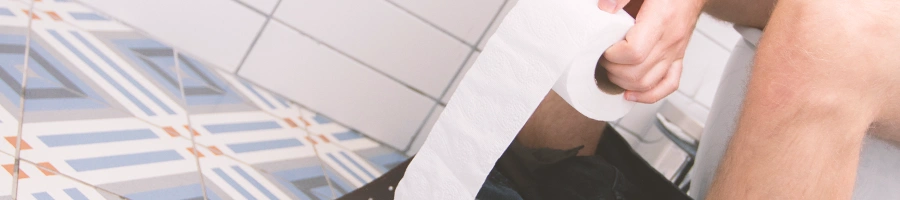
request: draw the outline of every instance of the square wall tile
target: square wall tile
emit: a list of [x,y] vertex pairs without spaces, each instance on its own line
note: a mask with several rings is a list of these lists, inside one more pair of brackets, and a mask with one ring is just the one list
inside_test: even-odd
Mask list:
[[482,50],[489,39],[496,31],[502,21],[511,9],[514,7],[518,0],[506,0],[507,2],[497,16],[497,17],[491,25],[490,27],[484,35],[477,47],[480,50]]
[[246,61],[239,75],[259,85],[270,89],[317,111],[396,148],[405,147],[434,104],[432,100],[324,46],[300,34],[277,21],[273,21],[266,29]]
[[392,2],[419,16],[452,34],[462,39],[467,43],[474,46],[488,27],[499,10],[501,5],[507,0],[443,0],[429,1],[407,0],[389,0]]
[[463,67],[457,74],[455,78],[441,99],[441,100],[444,104],[448,103],[451,97],[455,92],[460,82],[467,72],[472,66],[480,54],[480,51],[474,51],[469,57],[466,63]]
[[304,32],[314,39],[350,56],[373,68],[422,92],[435,99],[439,97],[470,52],[470,47],[385,1],[366,1],[344,0],[319,1],[314,0],[283,1],[274,17]]
[[431,115],[428,118],[426,122],[422,127],[415,139],[411,144],[409,148],[406,152],[407,155],[411,156],[415,155],[422,146],[429,135],[434,125],[438,119],[444,108],[444,106],[437,105]]
[[228,71],[234,71],[262,26],[265,17],[232,0],[203,0],[191,1],[169,0],[143,1],[93,0],[83,0],[82,2],[148,33],[154,37],[166,43],[174,45],[179,49],[202,60],[208,61]]
[[683,61],[683,69],[678,90],[689,96],[694,96],[697,92],[704,80],[704,76],[709,73],[714,73],[715,68],[720,68],[726,64],[730,52],[718,45],[711,39],[695,30],[685,52],[685,57]]

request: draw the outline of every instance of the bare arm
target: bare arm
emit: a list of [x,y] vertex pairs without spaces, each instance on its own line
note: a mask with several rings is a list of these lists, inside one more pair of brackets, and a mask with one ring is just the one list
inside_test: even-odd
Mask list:
[[898,23],[894,13],[900,6],[890,1],[794,0],[779,0],[763,35],[754,64],[746,98],[737,128],[717,173],[708,197],[712,199],[851,199],[862,140],[871,124],[891,118],[882,111],[891,111],[889,99],[896,98],[900,63],[898,59]]

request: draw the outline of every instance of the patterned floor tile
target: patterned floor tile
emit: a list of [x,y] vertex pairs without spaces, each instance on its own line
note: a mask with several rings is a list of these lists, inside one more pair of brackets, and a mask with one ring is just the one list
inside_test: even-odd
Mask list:
[[[48,163],[33,163],[26,161],[20,162],[20,171],[18,183],[17,199],[36,199],[40,200],[51,199],[72,199],[76,200],[99,199],[115,200],[122,199],[122,196],[110,192],[75,180],[61,175]],[[12,157],[8,157],[0,159],[0,163],[12,163]],[[1,173],[0,178],[7,178],[11,173]]]
[[[38,164],[39,168],[22,168],[32,179],[20,179],[19,198],[46,197],[79,199],[71,195],[72,188],[89,198],[119,198],[114,193],[130,199],[193,199],[205,197],[211,199],[332,199],[370,182],[406,158],[403,154],[298,105],[253,83],[193,58],[112,19],[73,2],[44,0],[35,3],[29,61],[21,157]],[[28,12],[26,1],[0,1],[0,102],[0,135],[8,142],[0,144],[0,151],[15,152],[20,92],[23,71]],[[0,197],[12,194],[3,192],[4,184],[12,184],[12,178],[0,176]],[[46,181],[53,184],[53,191],[34,189],[35,185]],[[55,175],[36,176],[43,170]]]
[[[32,27],[34,40],[56,51],[50,53],[52,57],[61,61],[59,65],[74,68],[73,73],[82,75],[91,88],[101,94],[99,98],[93,98],[97,102],[104,103],[117,110],[117,114],[136,117],[162,127],[174,127],[186,125],[187,111],[180,106],[183,102],[179,88],[170,83],[169,78],[159,75],[167,69],[174,69],[174,56],[171,49],[108,18],[70,1],[41,1],[35,3],[35,17]],[[119,117],[115,115],[94,112],[87,116],[102,118]],[[162,57],[155,54],[165,54],[167,50],[171,53]],[[28,113],[29,119],[34,114]]]
[[397,150],[379,143],[361,134],[333,122],[329,119],[325,117],[309,111],[301,111],[304,121],[309,121],[308,131],[314,134],[316,138],[332,143],[341,149],[353,152],[375,166],[378,171],[383,173],[409,158],[405,155]]
[[[136,195],[133,199],[141,199],[139,194],[144,194],[157,192],[168,193],[175,191],[183,197],[203,197],[200,185],[200,177],[191,142],[178,134],[158,127],[135,118],[102,119],[30,123],[26,123],[23,127],[23,145],[20,157],[38,163],[43,163],[58,172],[126,197]],[[181,132],[187,132],[186,128],[175,129]]]
[[315,142],[315,147],[320,158],[325,165],[327,174],[332,183],[334,191],[340,196],[364,185],[379,177],[398,164],[406,160],[406,156],[395,149],[385,146],[365,136],[338,124],[323,116],[307,110],[301,110],[303,121],[307,124],[306,129],[311,133],[310,140]]
[[205,149],[200,153],[209,153],[210,156],[201,157],[201,166],[209,188],[218,188],[218,190],[211,190],[215,195],[236,199],[333,199],[328,180],[325,176],[321,162],[314,156],[310,156],[273,161],[267,161],[255,163],[248,163],[236,160],[226,156],[216,155],[215,151]]

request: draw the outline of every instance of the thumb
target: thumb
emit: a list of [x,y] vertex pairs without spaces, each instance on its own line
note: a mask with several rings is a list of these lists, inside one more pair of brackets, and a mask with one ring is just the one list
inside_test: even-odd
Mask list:
[[599,0],[598,3],[598,7],[602,10],[611,13],[616,13],[618,7],[619,7],[616,0]]

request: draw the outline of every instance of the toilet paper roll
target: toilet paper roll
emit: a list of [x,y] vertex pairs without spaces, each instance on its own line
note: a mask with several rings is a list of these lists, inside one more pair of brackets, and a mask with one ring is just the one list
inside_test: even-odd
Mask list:
[[395,193],[395,199],[419,200],[446,199],[474,199],[493,166],[546,95],[552,88],[584,115],[597,120],[614,120],[624,115],[634,104],[623,100],[622,95],[610,95],[600,91],[594,81],[594,69],[599,56],[610,46],[623,38],[628,29],[633,25],[633,19],[622,11],[617,14],[610,14],[598,9],[596,0],[519,0],[500,25],[472,67],[464,77],[421,148],[409,166]]

